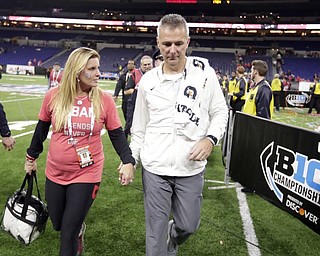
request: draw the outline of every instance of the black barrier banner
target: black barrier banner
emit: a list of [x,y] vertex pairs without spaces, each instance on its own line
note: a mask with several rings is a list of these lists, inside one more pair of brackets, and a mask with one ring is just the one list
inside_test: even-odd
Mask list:
[[320,133],[311,131],[248,115],[241,113],[237,113],[234,118],[232,137],[231,155],[229,169],[229,173],[232,179],[239,182],[244,186],[254,189],[256,193],[300,220],[317,233],[320,235]]

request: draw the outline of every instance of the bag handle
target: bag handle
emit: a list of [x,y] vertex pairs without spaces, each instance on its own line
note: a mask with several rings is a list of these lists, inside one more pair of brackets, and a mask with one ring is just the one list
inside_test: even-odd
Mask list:
[[23,182],[19,192],[20,192],[25,188],[26,182],[28,182],[28,186],[22,211],[21,217],[25,218],[28,208],[28,207],[30,204],[31,199],[33,190],[33,180],[35,180],[36,186],[37,191],[39,200],[43,201],[41,199],[41,198],[37,180],[36,173],[35,171],[32,171],[30,175],[28,174],[26,174],[26,175]]

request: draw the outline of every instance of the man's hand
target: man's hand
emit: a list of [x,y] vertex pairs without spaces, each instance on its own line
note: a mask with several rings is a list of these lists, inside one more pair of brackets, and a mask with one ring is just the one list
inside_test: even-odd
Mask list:
[[211,153],[213,148],[213,144],[211,142],[208,138],[204,138],[197,143],[195,145],[190,152],[189,156],[189,160],[196,161],[202,161],[206,159],[210,156]]
[[13,148],[16,142],[14,138],[11,136],[9,137],[2,137],[2,144],[3,144],[5,149],[9,151],[11,151]]

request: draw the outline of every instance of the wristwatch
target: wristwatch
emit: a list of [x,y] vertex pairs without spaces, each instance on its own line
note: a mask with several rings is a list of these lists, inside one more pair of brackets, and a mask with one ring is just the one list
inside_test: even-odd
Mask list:
[[11,132],[9,130],[7,133],[3,134],[0,135],[3,137],[10,137],[11,136]]
[[208,138],[213,145],[214,146],[217,144],[218,140],[217,138],[211,135],[207,135],[206,138]]

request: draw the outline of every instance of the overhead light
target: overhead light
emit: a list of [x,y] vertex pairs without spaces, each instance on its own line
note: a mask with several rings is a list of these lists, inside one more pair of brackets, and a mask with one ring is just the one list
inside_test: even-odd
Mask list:
[[270,30],[270,33],[277,34],[281,34],[284,32],[281,30]]
[[294,34],[298,31],[294,30],[285,30],[284,33],[289,34]]

